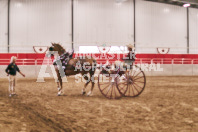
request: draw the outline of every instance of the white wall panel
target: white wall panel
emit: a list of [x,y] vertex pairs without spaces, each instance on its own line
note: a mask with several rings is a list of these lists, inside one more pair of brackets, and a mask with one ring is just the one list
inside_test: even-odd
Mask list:
[[193,54],[198,54],[198,9],[196,9],[190,8],[189,11],[189,37],[190,53]]
[[170,52],[171,53],[187,53],[187,15],[186,8],[181,7],[172,5],[153,2],[151,2],[140,0],[136,0],[136,48],[137,52],[142,53],[157,53],[156,47],[171,47]]
[[114,0],[75,0],[74,3],[74,37],[75,35],[74,42],[75,50],[79,50],[78,49],[80,45],[100,45],[104,44],[109,45],[125,45],[129,43],[133,43],[134,41],[134,37],[133,30],[134,32],[133,23],[133,19],[134,15],[133,10],[133,0],[128,0],[124,2],[120,3],[118,3]]
[[6,0],[0,0],[0,53],[4,53],[7,52],[7,32],[8,34],[7,27],[7,21],[8,5],[8,1]]
[[10,43],[11,47],[10,51],[13,52],[33,52],[33,48],[32,47],[37,45],[44,46],[49,46],[51,42],[59,42],[65,46],[71,48],[71,1],[69,0],[11,0],[11,4],[10,6],[11,10],[10,15]]
[[[71,0],[11,0],[10,11],[10,52],[34,52],[32,47],[37,45],[44,46],[49,46],[51,42],[60,42],[67,48],[71,48]],[[80,45],[99,46],[103,44],[114,46],[121,46],[130,43],[134,44],[134,23],[133,0],[128,0],[121,3],[117,3],[116,0],[74,0],[74,46],[76,51],[78,51]],[[187,13],[186,8],[172,5],[140,0],[136,0],[136,51],[139,53],[157,53],[156,47],[170,47],[170,53],[187,53]],[[190,44],[190,53],[198,54],[198,9],[189,8]],[[7,52],[7,7],[8,0],[0,0],[0,53]]]

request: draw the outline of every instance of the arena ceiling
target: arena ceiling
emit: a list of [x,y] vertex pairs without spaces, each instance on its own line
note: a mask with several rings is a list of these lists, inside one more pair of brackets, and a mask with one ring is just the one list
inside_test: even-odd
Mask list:
[[191,4],[190,8],[191,7],[194,8],[198,8],[198,0],[144,0],[147,1],[158,2],[163,3],[170,4],[174,5],[183,6],[183,5],[189,3],[187,4]]

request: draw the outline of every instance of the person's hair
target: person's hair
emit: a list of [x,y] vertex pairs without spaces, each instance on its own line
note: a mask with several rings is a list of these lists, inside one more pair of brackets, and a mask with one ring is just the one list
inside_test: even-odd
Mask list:
[[12,62],[18,58],[16,56],[12,56],[10,62],[10,63],[14,63]]

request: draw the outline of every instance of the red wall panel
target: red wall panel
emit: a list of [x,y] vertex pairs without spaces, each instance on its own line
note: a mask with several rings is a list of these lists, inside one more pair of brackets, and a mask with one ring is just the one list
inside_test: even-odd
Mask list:
[[[198,62],[198,54],[137,54],[136,57],[137,58],[136,61],[138,63],[142,62],[143,63],[151,63],[151,59],[153,62],[154,63],[167,64],[172,64],[172,60],[174,63],[175,64],[192,64],[193,59],[195,64],[196,63]],[[40,59],[39,60],[37,64],[39,64],[40,65],[45,56],[45,54],[27,53],[9,53],[11,54],[5,53],[1,53],[0,56],[0,65],[5,65],[9,64],[9,61],[12,56],[16,56],[18,59],[17,61],[18,65],[34,65],[36,60]],[[88,54],[86,55],[90,55],[96,58],[99,64],[100,63],[104,63],[108,60],[111,63],[117,60],[121,60],[123,58],[123,54]],[[74,57],[78,56],[82,56],[84,54],[74,54]]]

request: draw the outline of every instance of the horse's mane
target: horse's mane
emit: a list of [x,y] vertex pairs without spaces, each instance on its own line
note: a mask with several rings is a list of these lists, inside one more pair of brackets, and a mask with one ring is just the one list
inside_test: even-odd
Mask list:
[[61,44],[57,43],[52,43],[52,44],[57,46],[58,49],[62,52],[66,52],[66,51]]

